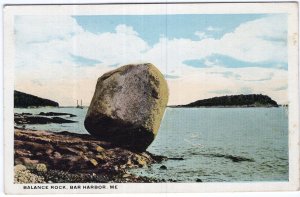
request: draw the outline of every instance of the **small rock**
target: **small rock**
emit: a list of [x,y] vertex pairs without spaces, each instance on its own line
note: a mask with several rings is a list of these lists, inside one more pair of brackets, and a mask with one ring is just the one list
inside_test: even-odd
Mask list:
[[126,178],[127,178],[131,176],[131,175],[126,173],[121,177]]
[[54,151],[50,148],[49,148],[45,151],[47,155],[51,155],[53,152]]
[[16,148],[15,153],[18,157],[28,157],[32,156],[31,152],[29,150],[21,149],[17,149]]
[[139,166],[147,166],[147,162],[146,162],[145,158],[141,157],[142,156],[137,155],[136,160]]
[[131,159],[128,159],[127,164],[128,165],[132,165],[132,163]]
[[28,168],[34,169],[39,162],[38,160],[32,160],[29,158],[25,157],[21,157],[19,158],[23,164],[24,165]]
[[82,158],[83,160],[88,161],[89,161],[89,158],[87,156],[83,155]]
[[125,169],[127,167],[125,163],[124,165],[120,165],[121,170],[122,169]]
[[25,171],[26,170],[26,166],[22,165],[23,164],[19,164],[14,167],[14,172],[17,173],[21,171]]
[[45,164],[41,163],[39,163],[38,165],[37,163],[36,170],[39,172],[47,172],[47,166]]
[[168,158],[168,160],[183,160],[185,159],[180,157],[178,158]]
[[96,167],[98,164],[98,163],[95,159],[91,159],[89,160],[92,165]]
[[114,170],[117,171],[119,170],[118,166],[114,166]]
[[102,146],[97,146],[96,149],[97,152],[101,152],[104,151],[104,148],[100,147]]
[[63,154],[69,154],[76,155],[80,155],[80,151],[74,148],[61,146],[60,148],[59,146],[59,151]]
[[196,181],[197,182],[203,182],[201,179],[197,178]]
[[54,158],[58,159],[62,158],[62,155],[58,152],[54,152],[53,157],[54,155]]
[[[89,155],[93,155],[94,153],[91,151],[89,151],[85,154]],[[79,155],[80,155],[80,154],[79,153]]]
[[99,160],[104,160],[105,159],[104,155],[100,154],[99,154],[95,156],[97,157],[95,158],[101,159]]
[[14,183],[18,184],[31,183],[45,183],[44,178],[44,177],[36,175],[32,173],[28,170],[27,170],[25,166],[21,165],[16,165],[14,168],[15,173],[14,174]]
[[167,167],[164,165],[163,165],[159,167],[161,168],[159,169],[163,170],[167,170]]

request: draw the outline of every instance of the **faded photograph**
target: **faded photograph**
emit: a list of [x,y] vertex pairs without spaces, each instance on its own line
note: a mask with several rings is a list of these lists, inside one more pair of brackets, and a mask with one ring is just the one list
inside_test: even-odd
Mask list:
[[[197,183],[193,188],[209,183],[272,184],[283,183],[288,188],[296,188],[299,166],[297,151],[291,153],[291,148],[297,148],[298,126],[295,76],[297,58],[291,45],[298,47],[292,36],[290,11],[265,11],[233,13],[206,11],[199,5],[199,11],[182,12],[173,5],[165,12],[146,11],[142,14],[125,5],[110,5],[111,13],[104,9],[106,5],[101,5],[99,11],[84,12],[71,6],[58,7],[58,15],[50,5],[48,14],[40,12],[37,7],[8,10],[6,16],[8,34],[6,34],[7,46],[5,74],[6,115],[11,114],[11,119],[6,119],[6,169],[12,171],[6,179],[9,183],[7,188],[12,192],[14,187],[20,192],[48,191],[47,185],[54,185],[66,192],[75,189],[110,189],[108,184],[137,183],[127,187],[148,183],[168,183],[181,186],[174,192],[185,191],[183,183]],[[13,106],[6,105],[11,98]],[[145,188],[150,185],[155,188],[155,184],[145,184]],[[141,5],[141,9],[146,9],[147,5]],[[153,11],[156,6],[148,5]]]

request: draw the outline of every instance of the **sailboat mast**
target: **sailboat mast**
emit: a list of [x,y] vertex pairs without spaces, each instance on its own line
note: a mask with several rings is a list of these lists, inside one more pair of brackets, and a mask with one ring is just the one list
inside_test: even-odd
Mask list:
[[81,108],[82,106],[82,99],[81,101]]
[[77,101],[77,107],[78,105],[78,99]]

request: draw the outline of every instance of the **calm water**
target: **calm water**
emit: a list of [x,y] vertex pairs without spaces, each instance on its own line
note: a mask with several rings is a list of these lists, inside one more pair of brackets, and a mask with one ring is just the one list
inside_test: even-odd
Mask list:
[[[169,160],[162,163],[152,165],[152,167],[132,170],[136,174],[152,177],[176,180],[182,182],[195,182],[198,178],[205,182],[228,182],[251,181],[288,181],[288,118],[286,108],[279,108],[169,108],[167,109],[159,131],[157,137],[148,149],[149,152],[156,154],[174,158],[182,158],[185,160]],[[40,112],[64,112],[74,114],[78,116],[73,118],[64,117],[66,118],[79,121],[79,123],[39,125],[27,126],[27,128],[48,130],[53,131],[71,131],[77,133],[87,133],[83,125],[84,119],[87,109],[67,108],[39,108],[35,109],[15,109],[16,113],[27,112],[37,114]],[[235,162],[229,159],[233,157],[242,157],[253,161],[247,161]],[[166,170],[159,169],[163,165],[167,166]]]

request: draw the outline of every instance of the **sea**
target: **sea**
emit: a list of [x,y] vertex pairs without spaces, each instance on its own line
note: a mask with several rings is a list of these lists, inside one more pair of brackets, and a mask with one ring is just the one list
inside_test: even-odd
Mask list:
[[[287,107],[280,107],[276,108],[167,108],[164,115],[158,134],[152,144],[148,147],[147,151],[154,154],[166,156],[170,159],[158,164],[154,164],[149,167],[130,170],[130,172],[138,175],[180,182],[233,182],[274,181],[288,181],[289,174],[288,139],[288,111]],[[45,107],[43,108],[15,108],[14,113],[27,113],[38,114],[41,112],[54,112],[71,113],[77,117],[61,116],[63,118],[79,121],[75,123],[59,124],[33,125],[26,125],[26,128],[40,130],[47,130],[55,132],[66,131],[84,134],[88,134],[83,123],[88,108],[79,109],[81,108],[68,107],[56,108]]]

